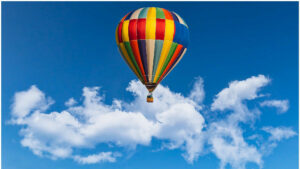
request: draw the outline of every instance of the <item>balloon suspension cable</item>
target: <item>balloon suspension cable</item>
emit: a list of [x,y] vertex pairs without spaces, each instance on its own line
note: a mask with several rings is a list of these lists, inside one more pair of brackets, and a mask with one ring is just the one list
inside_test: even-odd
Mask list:
[[152,92],[149,92],[148,96],[147,94],[147,101],[148,103],[152,103],[153,101],[153,99]]

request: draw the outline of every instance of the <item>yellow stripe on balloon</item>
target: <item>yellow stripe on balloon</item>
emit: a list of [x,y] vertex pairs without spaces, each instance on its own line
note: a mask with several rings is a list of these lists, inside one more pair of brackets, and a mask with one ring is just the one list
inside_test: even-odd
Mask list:
[[147,63],[148,71],[147,69],[148,74],[146,75],[148,79],[149,82],[151,82],[152,78],[152,73],[154,54],[155,43],[156,25],[156,8],[154,7],[152,7],[148,9],[146,20],[146,47],[147,59]]
[[130,58],[125,47],[124,43],[120,43],[119,46],[121,50],[121,54],[123,57],[123,58],[128,64],[135,74],[139,79],[141,82],[145,82],[144,81],[137,71]]
[[147,19],[156,19],[156,8],[154,7],[150,7],[147,14]]
[[173,41],[174,33],[174,28],[175,30],[174,26],[175,28],[174,21],[172,20],[166,19],[165,22],[165,35],[164,40],[166,40]]
[[155,40],[156,24],[156,8],[152,7],[150,8],[149,9],[147,14],[146,25],[146,39],[151,39]]
[[128,32],[129,26],[129,20],[127,20],[123,22],[122,29],[122,38],[124,42],[129,42],[129,30]]

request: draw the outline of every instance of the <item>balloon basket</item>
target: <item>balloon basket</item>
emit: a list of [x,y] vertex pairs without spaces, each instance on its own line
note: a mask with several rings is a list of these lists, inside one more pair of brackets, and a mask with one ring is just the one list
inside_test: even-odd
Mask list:
[[147,96],[147,101],[148,103],[152,103],[153,102],[153,98],[152,93],[149,93]]

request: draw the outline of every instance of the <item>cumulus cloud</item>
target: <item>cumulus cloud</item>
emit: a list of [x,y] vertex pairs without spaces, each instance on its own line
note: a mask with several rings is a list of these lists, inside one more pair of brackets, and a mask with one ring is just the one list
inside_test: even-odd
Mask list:
[[121,156],[121,154],[119,153],[105,152],[101,152],[101,153],[89,155],[87,156],[81,156],[77,155],[73,157],[75,161],[79,162],[77,163],[86,164],[92,164],[102,162],[116,162],[116,158]]
[[212,110],[221,110],[221,111],[226,109],[235,108],[241,106],[243,100],[252,100],[258,97],[257,93],[261,87],[265,86],[266,85],[270,82],[270,79],[269,79],[263,75],[258,75],[260,76],[252,76],[252,77],[245,80],[240,81],[236,81],[230,82],[229,87],[224,89],[220,92],[217,95],[211,107]]
[[[254,124],[255,119],[262,113],[256,108],[250,109],[245,102],[250,101],[260,96],[259,92],[261,88],[268,84],[270,80],[262,75],[251,77],[245,80],[230,82],[228,87],[219,92],[208,110],[204,110],[207,106],[202,103],[205,96],[203,78],[197,78],[191,90],[187,96],[172,91],[167,87],[159,85],[155,91],[153,104],[148,104],[145,100],[148,91],[139,81],[132,80],[126,90],[132,93],[134,97],[131,103],[116,99],[110,104],[105,103],[99,87],[84,87],[82,93],[83,99],[82,103],[77,103],[73,97],[64,104],[68,107],[61,111],[48,111],[46,109],[54,102],[34,85],[26,91],[16,92],[12,106],[12,124],[23,126],[20,132],[22,138],[21,143],[24,147],[28,147],[34,154],[54,159],[59,158],[69,158],[81,164],[89,164],[101,162],[114,162],[121,157],[121,153],[109,151],[83,156],[75,153],[73,149],[90,149],[100,144],[106,144],[110,146],[117,147],[121,152],[123,148],[134,150],[137,145],[150,146],[153,138],[158,139],[162,141],[161,149],[182,149],[182,155],[188,163],[192,163],[205,153],[214,153],[220,160],[220,168],[225,168],[227,164],[235,168],[243,169],[248,162],[255,163],[261,167],[263,163],[262,159],[263,153],[257,146],[249,144],[243,136],[244,130],[240,124]],[[216,118],[210,122],[206,121],[201,111],[221,112],[226,110],[227,114],[224,118]],[[29,100],[24,101],[24,98],[32,98]]]
[[50,98],[46,98],[44,93],[38,89],[35,85],[33,85],[26,91],[17,92],[14,96],[14,102],[12,106],[12,115],[18,118],[22,118],[29,114],[31,110],[37,109],[42,110],[46,110],[52,103],[53,105],[53,100],[49,97]]
[[[178,93],[171,92],[168,87],[158,86],[154,97],[155,103],[151,105],[145,102],[146,94],[144,87],[140,82],[133,80],[130,84],[127,90],[132,92],[135,98],[131,103],[127,103],[120,100],[114,100],[112,105],[105,104],[103,98],[99,93],[100,87],[83,87],[83,104],[74,106],[69,105],[67,109],[60,112],[50,112],[44,113],[36,107],[32,106],[27,111],[27,116],[23,116],[21,121],[14,122],[14,124],[23,125],[24,127],[21,132],[23,138],[21,142],[22,145],[31,149],[36,155],[49,157],[54,159],[59,158],[70,158],[76,155],[75,161],[84,163],[81,157],[73,153],[73,148],[91,148],[101,143],[112,143],[114,146],[134,149],[138,145],[150,145],[152,138],[156,138],[165,141],[166,148],[170,149],[179,148],[184,150],[183,156],[190,162],[196,159],[200,150],[194,150],[194,139],[200,136],[204,123],[204,119],[195,106],[197,103],[192,99],[185,97]],[[42,97],[39,97],[34,101],[38,103],[45,101],[45,94],[37,89]],[[15,99],[13,105],[19,105],[22,100]],[[32,89],[21,92],[22,93],[29,93]],[[89,158],[94,159],[99,156],[94,155]],[[20,96],[20,92],[15,94]],[[15,111],[11,113],[19,113]]]
[[260,104],[263,108],[264,106],[269,107],[274,107],[278,109],[278,113],[285,113],[289,108],[289,101],[287,100],[267,100],[260,103]]

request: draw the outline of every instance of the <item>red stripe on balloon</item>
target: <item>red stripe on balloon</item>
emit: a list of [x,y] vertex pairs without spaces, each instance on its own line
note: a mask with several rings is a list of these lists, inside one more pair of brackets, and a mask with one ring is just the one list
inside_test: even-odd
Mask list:
[[156,40],[164,40],[165,30],[165,19],[156,19]]
[[145,39],[146,25],[146,19],[138,19],[137,22],[137,39],[142,40],[140,39]]
[[133,19],[129,21],[129,39],[132,40],[137,40],[137,19]]

